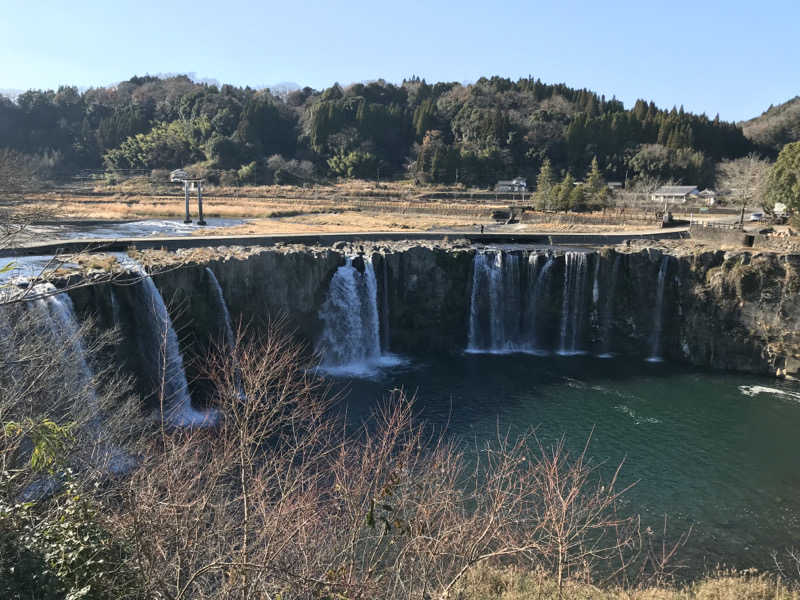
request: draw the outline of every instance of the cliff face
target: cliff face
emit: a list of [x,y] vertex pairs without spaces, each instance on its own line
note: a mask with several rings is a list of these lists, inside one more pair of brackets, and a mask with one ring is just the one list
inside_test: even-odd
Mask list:
[[680,333],[680,358],[694,364],[724,369],[800,376],[800,256],[793,255],[708,252],[681,260],[680,280],[683,284],[680,304],[684,317]]
[[[509,251],[497,261],[497,251],[488,251],[501,271],[494,280],[476,277],[474,249],[415,245],[336,250],[300,247],[260,250],[246,254],[212,252],[154,276],[180,338],[188,377],[195,391],[203,386],[198,360],[224,332],[223,311],[209,271],[217,278],[233,321],[260,330],[268,320],[283,319],[287,328],[312,349],[323,327],[319,312],[334,273],[356,249],[372,259],[377,285],[377,297],[384,347],[398,353],[461,352],[467,347],[470,327],[481,319],[505,319],[503,335],[517,340],[535,330],[538,349],[563,351],[565,322],[577,350],[595,353],[613,352],[644,358],[651,355],[711,368],[800,377],[800,255],[645,248],[621,248],[572,254],[570,260],[559,251],[546,257],[519,250]],[[79,314],[92,314],[102,327],[119,326],[123,334],[119,354],[132,372],[146,373],[148,362],[136,332],[143,327],[145,297],[137,286],[101,285],[70,292]],[[472,308],[486,285],[502,285],[494,301]],[[503,316],[477,314],[481,311],[504,311]]]
[[391,349],[400,352],[459,351],[466,346],[473,257],[473,250],[413,247],[407,250],[386,252],[380,259],[378,254],[374,260],[377,266],[381,260],[385,260],[387,269],[375,268],[379,279],[387,277],[387,287],[380,286],[379,290],[386,289],[388,297],[388,319]]

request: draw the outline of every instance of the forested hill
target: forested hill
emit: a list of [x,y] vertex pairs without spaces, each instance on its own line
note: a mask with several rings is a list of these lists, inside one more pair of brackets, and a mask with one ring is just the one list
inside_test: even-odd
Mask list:
[[94,88],[81,93],[71,86],[54,91],[29,91],[18,96],[15,102],[0,97],[0,145],[43,158],[57,173],[68,174],[81,169],[169,169],[192,165],[211,179],[287,183],[330,177],[388,178],[408,174],[425,181],[488,185],[500,178],[522,175],[534,179],[544,159],[549,158],[555,171],[583,177],[594,155],[608,180],[643,178],[680,181],[701,185],[713,184],[713,165],[717,160],[742,156],[754,149],[738,125],[675,109],[664,110],[642,99],[627,110],[622,103],[583,89],[547,84],[535,79],[482,78],[473,84],[429,83],[414,77],[397,86],[383,81],[317,90],[302,88],[277,97],[266,90],[196,83],[184,76],[166,78],[136,77],[110,88]]
[[777,155],[784,144],[800,141],[800,95],[778,106],[772,106],[760,116],[742,123],[744,134],[767,153]]

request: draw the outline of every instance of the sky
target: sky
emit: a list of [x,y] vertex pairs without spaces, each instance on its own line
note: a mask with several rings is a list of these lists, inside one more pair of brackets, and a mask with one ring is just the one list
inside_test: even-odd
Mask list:
[[51,89],[63,84],[85,87],[111,85],[139,74],[194,73],[197,78],[256,87],[291,82],[316,88],[381,78],[398,83],[412,74],[434,81],[472,82],[482,76],[537,77],[548,83],[562,83],[619,98],[629,107],[639,98],[655,101],[661,107],[683,106],[687,110],[729,120],[744,120],[800,94],[800,0],[608,0],[604,2],[568,0],[351,1],[136,0],[0,0],[0,89]]

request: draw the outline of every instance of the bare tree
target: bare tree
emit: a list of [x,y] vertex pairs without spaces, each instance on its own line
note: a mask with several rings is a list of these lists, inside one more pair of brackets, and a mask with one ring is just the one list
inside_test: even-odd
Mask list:
[[741,208],[743,216],[746,207],[754,202],[761,204],[765,211],[771,211],[771,207],[764,205],[766,199],[764,195],[766,180],[770,167],[770,163],[756,154],[752,153],[745,157],[723,161],[717,165],[717,180],[719,189],[729,190],[734,194]]
[[119,528],[129,538],[149,594],[167,598],[446,598],[458,592],[466,574],[478,565],[511,561],[552,572],[561,587],[567,578],[599,572],[617,574],[641,567],[643,548],[634,516],[619,516],[618,468],[606,482],[584,452],[572,458],[562,441],[548,447],[531,433],[518,437],[500,435],[495,443],[468,452],[456,442],[416,421],[413,399],[395,389],[361,428],[351,429],[322,382],[314,377],[303,352],[274,328],[262,339],[248,341],[241,330],[234,348],[221,349],[207,371],[217,390],[214,405],[221,415],[217,428],[188,431],[164,431],[151,441],[142,463],[110,505]]

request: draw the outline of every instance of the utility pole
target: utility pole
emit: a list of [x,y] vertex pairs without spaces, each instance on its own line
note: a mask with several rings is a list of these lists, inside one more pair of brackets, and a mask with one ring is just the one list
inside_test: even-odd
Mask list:
[[185,218],[184,223],[187,224],[193,223],[190,217],[190,184],[188,180],[184,180],[185,204]]
[[205,226],[207,224],[203,217],[203,200],[202,195],[203,189],[203,185],[202,181],[197,183],[198,197],[199,220],[198,220],[197,224],[201,226]]

